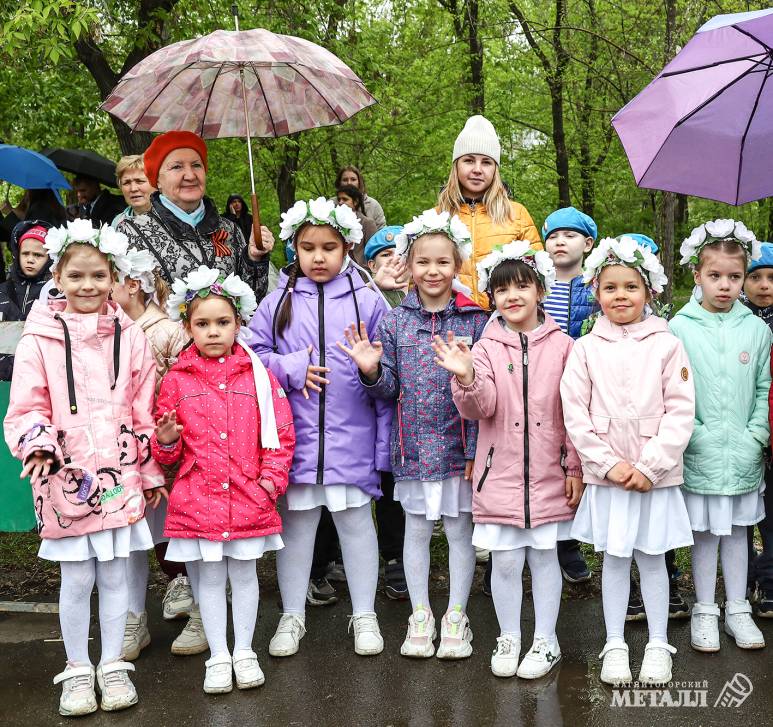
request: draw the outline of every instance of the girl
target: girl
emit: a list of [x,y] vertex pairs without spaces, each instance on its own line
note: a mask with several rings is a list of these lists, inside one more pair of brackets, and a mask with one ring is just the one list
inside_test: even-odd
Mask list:
[[441,624],[441,641],[436,655],[442,659],[462,659],[472,655],[472,635],[466,611],[475,565],[475,552],[472,546],[472,493],[470,481],[478,426],[460,418],[454,406],[446,372],[434,365],[431,345],[434,335],[454,333],[471,345],[481,337],[488,315],[462,294],[453,294],[451,284],[469,253],[470,233],[457,217],[428,210],[405,226],[396,239],[398,254],[407,259],[415,288],[379,325],[379,341],[371,344],[365,325],[344,332],[350,348],[342,347],[356,363],[372,397],[397,401],[397,415],[393,422],[391,441],[391,461],[395,484],[394,497],[405,509],[405,529],[403,563],[413,611],[401,655],[426,659],[434,654],[435,622],[429,604],[430,544],[434,522],[442,518],[449,545],[450,596]]
[[96,579],[99,595],[99,614],[102,652],[96,673],[103,711],[123,709],[137,703],[137,694],[128,674],[135,666],[120,659],[128,601],[126,561],[132,551],[152,548],[152,536],[144,517],[145,497],[156,507],[163,492],[163,473],[151,459],[147,444],[153,428],[151,413],[155,381],[153,356],[141,330],[108,296],[119,260],[127,251],[127,238],[106,226],[98,231],[85,219],[48,231],[45,245],[53,261],[54,279],[65,300],[34,304],[16,353],[17,376],[13,379],[4,429],[7,446],[25,464],[20,477],[31,476],[38,529],[42,541],[39,557],[61,563],[60,624],[67,657],[67,668],[53,679],[62,685],[59,713],[66,716],[89,714],[97,709],[94,687],[95,672],[87,652],[91,593]]
[[676,650],[667,643],[669,587],[664,555],[667,550],[692,544],[692,538],[682,492],[682,455],[691,434],[694,411],[694,391],[688,360],[680,341],[670,334],[665,320],[651,314],[649,304],[667,281],[662,267],[649,248],[626,236],[619,240],[604,238],[585,261],[584,279],[592,284],[602,312],[590,333],[575,342],[560,385],[566,429],[579,454],[586,486],[571,531],[571,537],[593,544],[596,551],[603,551],[602,593],[607,642],[599,657],[603,659],[601,680],[611,685],[632,681],[624,629],[629,594],[632,557],[636,558],[650,636],[637,681],[655,685],[671,680],[672,657]]
[[353,320],[362,321],[372,336],[387,308],[383,301],[349,265],[348,251],[362,240],[361,226],[352,210],[320,198],[308,202],[300,201],[282,215],[281,238],[294,247],[298,258],[280,275],[279,288],[264,299],[250,325],[255,350],[276,375],[287,392],[296,420],[298,441],[283,509],[285,548],[277,554],[277,569],[283,612],[268,651],[272,656],[289,656],[296,653],[305,630],[305,606],[316,531],[323,505],[331,512],[339,537],[353,609],[350,625],[354,630],[355,653],[372,656],[384,650],[374,606],[378,574],[377,538],[371,514],[371,498],[380,496],[380,471],[389,471],[387,439],[392,413],[386,402],[372,402],[348,357],[335,346],[335,335]]
[[[284,392],[246,345],[237,340],[241,320],[248,321],[257,306],[251,287],[231,273],[225,280],[218,270],[201,266],[182,280],[176,280],[167,308],[172,320],[182,319],[194,345],[184,349],[162,383],[156,406],[157,426],[151,444],[154,458],[165,466],[181,461],[170,497],[164,535],[170,539],[166,556],[169,561],[197,562],[199,607],[211,655],[205,664],[204,692],[214,694],[232,691],[232,669],[239,689],[255,688],[265,681],[252,645],[258,605],[257,557],[282,547],[282,523],[276,508],[276,498],[285,491],[295,440],[292,417]],[[227,606],[226,581],[231,582],[235,648],[231,656],[226,643]]]
[[695,430],[685,453],[685,478],[683,487],[695,543],[691,556],[696,599],[691,618],[691,646],[698,651],[712,652],[719,651],[719,608],[715,601],[718,545],[721,556],[726,598],[724,628],[741,649],[763,648],[766,642],[754,623],[746,593],[748,558],[746,528],[764,518],[763,496],[764,452],[769,440],[768,397],[771,382],[770,369],[771,336],[769,327],[738,300],[749,260],[761,258],[760,245],[743,223],[718,219],[695,228],[682,246],[683,264],[689,264],[702,294],[700,302],[694,297],[671,320],[672,332],[682,340],[696,372],[696,401]]
[[[569,539],[569,528],[583,489],[579,459],[564,429],[559,384],[573,342],[538,305],[554,284],[556,272],[548,253],[531,251],[528,241],[515,241],[495,250],[478,265],[478,283],[495,304],[497,315],[472,354],[466,345],[450,335],[448,345],[437,336],[434,346],[439,364],[455,375],[452,384],[454,400],[462,417],[481,420],[477,451],[473,507],[475,526],[472,545],[492,551],[492,593],[501,631],[490,664],[495,676],[533,679],[545,675],[562,658],[555,631],[563,584],[557,554],[557,541]],[[527,560],[532,577],[535,618],[534,643],[519,667],[518,662],[521,647],[520,622],[523,565]]]

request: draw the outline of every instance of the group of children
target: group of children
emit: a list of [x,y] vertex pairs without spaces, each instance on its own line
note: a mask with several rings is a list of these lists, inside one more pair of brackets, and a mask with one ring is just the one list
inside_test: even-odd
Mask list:
[[[294,655],[305,633],[305,607],[316,529],[323,507],[330,511],[338,532],[351,601],[354,651],[366,657],[385,647],[374,606],[380,567],[371,503],[381,495],[382,472],[391,472],[405,516],[404,568],[412,609],[400,654],[416,658],[462,659],[471,656],[473,635],[467,608],[478,546],[492,552],[491,588],[500,631],[490,662],[495,676],[534,679],[546,675],[562,658],[556,634],[562,587],[557,544],[576,539],[603,551],[602,592],[606,634],[600,679],[612,685],[633,680],[624,632],[632,560],[638,567],[650,635],[637,680],[656,685],[671,680],[673,648],[667,640],[669,585],[664,553],[691,545],[696,598],[691,621],[691,645],[702,652],[720,649],[716,579],[719,550],[726,593],[724,629],[742,649],[765,646],[746,595],[747,528],[764,519],[764,456],[767,446],[772,334],[764,319],[773,309],[773,246],[761,246],[742,223],[721,219],[697,227],[683,245],[683,263],[693,268],[697,292],[669,323],[652,309],[667,279],[647,237],[629,234],[596,242],[596,223],[573,207],[550,214],[542,230],[546,250],[524,239],[497,246],[476,267],[477,294],[487,294],[494,315],[477,305],[457,281],[471,247],[470,231],[455,215],[430,209],[380,238],[367,253],[373,273],[401,258],[412,285],[390,301],[349,262],[363,231],[351,210],[322,199],[298,202],[282,216],[280,237],[295,250],[295,259],[260,305],[241,279],[202,266],[174,284],[163,316],[164,292],[148,254],[128,248],[125,236],[80,220],[50,231],[43,238],[63,300],[34,304],[19,345],[4,438],[31,478],[43,557],[61,562],[60,618],[68,665],[53,681],[63,684],[59,711],[66,716],[96,711],[95,679],[104,711],[136,704],[131,661],[149,641],[144,604],[148,548],[167,539],[165,561],[185,564],[208,647],[204,691],[212,694],[254,687],[265,681],[252,645],[258,605],[256,558],[275,550],[282,614],[267,650],[275,658]],[[439,519],[449,543],[449,599],[438,628],[429,597],[430,539]],[[526,563],[531,571],[535,616],[534,641],[521,659],[522,572]],[[102,655],[95,671],[88,653],[89,597],[97,582]],[[232,590],[233,649],[226,644],[227,581]],[[740,302],[748,265],[748,307]],[[152,335],[143,318],[159,326]]]

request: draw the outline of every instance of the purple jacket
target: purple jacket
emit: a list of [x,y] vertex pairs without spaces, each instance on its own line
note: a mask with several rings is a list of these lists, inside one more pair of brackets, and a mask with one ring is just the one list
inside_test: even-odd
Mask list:
[[[350,268],[324,284],[317,284],[304,277],[298,277],[292,297],[292,317],[289,326],[280,334],[274,334],[277,310],[286,294],[287,276],[284,270],[280,275],[277,289],[263,299],[249,326],[252,336],[250,344],[266,366],[272,371],[288,394],[294,417],[296,446],[289,480],[290,484],[355,485],[371,496],[380,497],[380,471],[390,471],[388,438],[391,426],[392,406],[390,402],[373,400],[360,382],[356,365],[335,343],[344,340],[343,329],[356,320],[364,321],[371,337],[375,337],[379,323],[388,309],[379,295],[365,286],[360,276]],[[320,394],[310,390],[308,401],[302,394],[309,364],[327,366],[332,370],[326,375],[330,382]]]

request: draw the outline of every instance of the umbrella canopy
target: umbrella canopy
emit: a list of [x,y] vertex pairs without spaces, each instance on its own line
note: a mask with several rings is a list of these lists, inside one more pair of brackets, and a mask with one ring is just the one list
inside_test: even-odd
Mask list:
[[56,164],[59,169],[78,175],[89,176],[110,187],[116,187],[117,183],[115,175],[116,164],[109,159],[89,150],[57,148],[48,148],[43,150],[43,154]]
[[773,9],[719,16],[706,23],[681,51],[646,88],[616,114],[612,121],[626,152],[637,184],[642,187],[688,194],[737,205],[773,195],[773,84],[768,83],[773,69]]
[[52,161],[42,154],[22,147],[0,143],[0,179],[25,189],[71,189],[70,185]]

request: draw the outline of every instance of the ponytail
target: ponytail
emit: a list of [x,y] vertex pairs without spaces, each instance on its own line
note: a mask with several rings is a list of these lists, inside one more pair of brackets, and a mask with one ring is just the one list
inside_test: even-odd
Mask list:
[[288,274],[288,280],[282,295],[277,309],[275,321],[275,330],[277,334],[281,334],[290,323],[292,318],[292,293],[298,277],[299,271],[299,266],[297,258],[291,265]]

